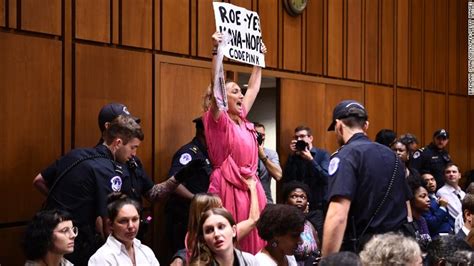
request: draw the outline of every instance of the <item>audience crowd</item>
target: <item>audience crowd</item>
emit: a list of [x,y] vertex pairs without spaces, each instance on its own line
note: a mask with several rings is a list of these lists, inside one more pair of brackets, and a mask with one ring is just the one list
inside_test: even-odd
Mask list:
[[[99,113],[100,142],[94,147],[73,150],[37,175],[33,182],[36,188],[47,196],[46,204],[33,218],[27,229],[22,243],[27,260],[25,265],[160,265],[154,251],[141,242],[150,219],[144,213],[141,200],[157,201],[170,196],[165,211],[166,235],[175,254],[171,261],[161,262],[162,265],[393,265],[472,265],[474,241],[474,182],[464,189],[461,185],[461,170],[448,153],[449,132],[444,129],[436,130],[429,146],[418,148],[419,141],[411,132],[398,136],[392,129],[381,129],[373,142],[366,136],[369,123],[366,108],[354,100],[345,100],[335,106],[328,131],[333,131],[340,148],[332,155],[312,143],[316,137],[308,126],[298,125],[289,144],[289,156],[282,169],[278,153],[265,147],[265,125],[248,121],[247,116],[260,90],[261,68],[254,67],[245,96],[237,83],[224,80],[222,66],[222,34],[216,33],[212,36],[213,44],[212,82],[206,93],[203,116],[194,120],[197,132],[193,140],[179,149],[173,157],[169,174],[165,182],[153,184],[135,154],[144,137],[139,118],[132,116],[125,105],[114,103],[104,106]],[[282,183],[280,197],[272,198],[270,184],[271,179]]]

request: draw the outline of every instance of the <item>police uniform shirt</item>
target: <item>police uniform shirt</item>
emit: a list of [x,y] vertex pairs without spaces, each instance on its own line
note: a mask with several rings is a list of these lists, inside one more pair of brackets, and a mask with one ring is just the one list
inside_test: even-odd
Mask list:
[[204,166],[196,171],[194,175],[186,178],[182,184],[192,193],[200,193],[207,192],[209,185],[209,177],[212,171],[212,167],[208,158],[207,150],[205,148],[195,136],[191,142],[181,147],[174,155],[172,160],[172,164],[168,174],[171,177],[193,160],[200,159],[204,160],[205,162]]
[[[147,193],[154,185],[153,181],[146,174],[143,167],[142,163],[138,157],[134,157],[136,165],[132,166],[128,163],[125,165],[117,163],[119,165],[124,166],[122,170],[122,185],[121,192],[125,194],[129,197],[141,203],[142,203],[142,196],[145,196]],[[108,148],[104,145],[98,145],[95,147],[100,153],[107,154],[110,158],[114,158],[113,157]]]
[[386,192],[395,167],[395,160],[399,160],[399,165],[390,194],[386,201],[377,214],[367,231],[371,233],[384,232],[397,229],[405,221],[407,216],[406,201],[410,199],[411,195],[411,191],[405,180],[405,169],[402,163],[389,148],[377,143],[372,142],[362,133],[357,133],[343,146],[332,156],[329,167],[329,200],[337,196],[339,196],[349,199],[351,203],[347,228],[352,228],[352,222],[351,218],[353,216],[358,236],[368,223],[384,196]]
[[43,177],[50,188],[55,183],[58,176],[73,163],[84,157],[100,155],[106,158],[96,158],[85,160],[79,163],[63,176],[56,184],[50,194],[48,202],[48,207],[68,210],[74,217],[76,222],[79,227],[86,226],[94,228],[96,216],[107,216],[106,203],[108,194],[114,191],[121,191],[123,182],[123,178],[118,170],[124,166],[112,161],[107,155],[102,153],[95,148],[87,148],[85,149],[76,149],[67,154],[42,172]]
[[437,189],[441,188],[444,184],[444,169],[449,162],[451,162],[451,158],[446,150],[440,150],[432,143],[427,146],[416,151],[413,155],[411,162],[411,166],[417,169],[420,173],[424,173],[428,172],[432,174],[435,178],[437,183]]

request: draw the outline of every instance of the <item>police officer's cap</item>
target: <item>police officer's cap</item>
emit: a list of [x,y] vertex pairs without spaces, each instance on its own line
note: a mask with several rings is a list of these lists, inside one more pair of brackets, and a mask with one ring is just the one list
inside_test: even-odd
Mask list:
[[449,138],[449,134],[447,130],[443,129],[439,129],[435,131],[433,135],[433,138],[442,138],[447,139]]
[[133,117],[126,106],[120,103],[111,103],[102,107],[99,113],[98,118],[99,127],[101,131],[105,131],[105,125],[103,125],[107,122],[111,122],[117,117],[120,115],[125,115],[132,116],[132,117],[137,123],[140,123],[141,119],[137,117]]
[[203,120],[202,122],[202,117],[198,117],[192,120],[192,122],[196,124],[195,125],[196,129],[204,129]]
[[368,117],[367,113],[364,106],[358,102],[353,100],[345,100],[341,102],[334,108],[333,113],[333,117],[332,122],[328,128],[328,131],[333,131],[335,127],[336,121],[336,119],[341,119],[351,117],[355,117],[367,119]]

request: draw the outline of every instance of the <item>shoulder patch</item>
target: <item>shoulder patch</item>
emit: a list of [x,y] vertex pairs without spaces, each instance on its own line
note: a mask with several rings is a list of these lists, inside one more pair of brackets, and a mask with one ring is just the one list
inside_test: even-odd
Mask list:
[[115,176],[110,179],[111,187],[112,191],[116,192],[120,192],[121,190],[122,184],[122,180],[120,176]]
[[413,158],[416,159],[420,156],[420,151],[417,151],[413,154]]
[[332,175],[337,171],[340,160],[338,157],[335,157],[331,159],[329,165],[328,171],[329,175]]
[[183,153],[180,158],[179,160],[180,164],[185,165],[186,165],[192,160],[192,156],[188,153]]

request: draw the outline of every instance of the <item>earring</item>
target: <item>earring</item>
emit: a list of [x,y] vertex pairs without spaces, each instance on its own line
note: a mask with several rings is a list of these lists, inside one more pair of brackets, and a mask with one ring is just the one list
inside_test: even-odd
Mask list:
[[271,246],[271,247],[276,248],[278,247],[278,243],[276,240],[272,241]]

